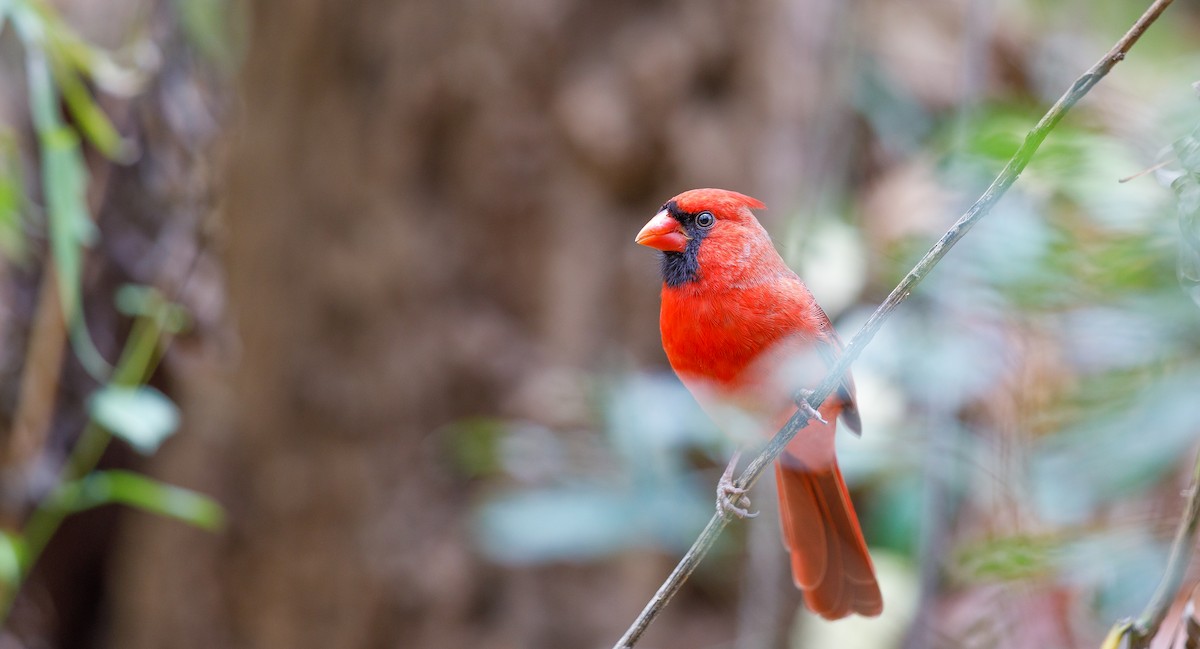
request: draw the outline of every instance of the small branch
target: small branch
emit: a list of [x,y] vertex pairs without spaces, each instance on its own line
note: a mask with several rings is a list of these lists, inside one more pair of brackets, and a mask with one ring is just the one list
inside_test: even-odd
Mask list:
[[[1142,649],[1149,646],[1151,639],[1155,636],[1177,596],[1190,562],[1200,519],[1200,452],[1198,452],[1193,469],[1191,483],[1187,492],[1187,503],[1178,527],[1163,576],[1154,595],[1136,621],[1121,620],[1109,631],[1107,643],[1117,642],[1122,637],[1127,637],[1130,649]],[[1189,634],[1191,621],[1189,617]]]
[[31,460],[41,452],[45,444],[58,393],[59,380],[66,343],[66,327],[60,302],[56,272],[51,264],[47,264],[40,285],[37,302],[30,329],[30,338],[19,385],[18,400],[12,427],[0,450],[0,468],[7,477],[5,498],[0,501],[0,526],[10,532],[17,530],[27,494],[26,476]]
[[1172,158],[1160,162],[1132,175],[1119,179],[1117,183],[1126,183],[1158,170],[1166,166],[1175,160]]
[[[1120,62],[1145,31],[1173,0],[1156,0],[1106,55],[1080,76],[1037,123],[1005,167],[981,196],[935,244],[882,303],[846,346],[843,354],[832,366],[827,376],[811,394],[808,402],[817,409],[840,383],[842,377],[892,313],[945,255],[979,220],[986,216],[1017,179],[1043,141],[1068,111]],[[716,513],[689,550],[613,649],[631,649],[697,566],[729,521]],[[740,476],[737,482],[739,486],[752,487],[769,464],[777,458],[790,440],[808,423],[809,415],[799,409]]]

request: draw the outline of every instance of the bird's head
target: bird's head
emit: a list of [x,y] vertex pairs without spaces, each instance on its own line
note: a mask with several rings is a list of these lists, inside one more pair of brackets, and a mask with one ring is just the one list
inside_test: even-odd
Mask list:
[[727,256],[737,249],[745,249],[748,242],[765,242],[770,249],[769,239],[750,210],[766,208],[764,204],[756,199],[733,191],[718,189],[693,189],[680,194],[665,203],[660,210],[641,230],[635,238],[635,242],[664,252],[662,267],[663,280],[667,286],[676,287],[698,279],[702,257]]

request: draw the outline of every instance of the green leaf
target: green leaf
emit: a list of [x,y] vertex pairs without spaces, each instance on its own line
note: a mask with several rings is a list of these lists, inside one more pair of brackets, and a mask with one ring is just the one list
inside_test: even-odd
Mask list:
[[1016,535],[982,541],[968,546],[958,553],[957,568],[968,579],[980,581],[1007,580],[1019,580],[1043,574],[1054,567],[1053,555],[1061,548],[1062,540],[1047,536]]
[[[87,178],[79,141],[74,131],[67,126],[59,126],[42,134],[43,172],[47,204],[51,221],[51,236],[59,238],[54,243],[71,246],[71,256],[60,260],[62,264],[69,263],[72,269],[78,269],[81,245],[90,245],[96,238],[97,232],[89,216],[85,198]],[[61,255],[62,251],[56,249],[55,252]]]
[[181,22],[190,41],[203,55],[220,65],[231,65],[237,57],[234,45],[237,35],[233,33],[232,4],[229,0],[174,0]]
[[20,583],[22,544],[20,538],[5,532],[0,532],[0,583],[10,587],[14,587]]
[[91,243],[96,237],[95,227],[90,218],[86,201],[87,176],[78,137],[72,129],[64,124],[58,111],[58,96],[44,51],[40,47],[43,34],[39,18],[31,9],[13,12],[14,22],[26,45],[26,70],[28,79],[30,108],[42,151],[42,181],[48,215],[48,227],[64,318],[68,324],[73,347],[80,362],[95,377],[105,376],[111,369],[95,347],[83,321],[81,303],[82,263],[82,247]]
[[55,63],[77,71],[94,83],[96,87],[105,92],[121,96],[131,96],[144,86],[146,73],[138,68],[117,63],[110,53],[89,43],[76,32],[49,3],[24,1],[11,4],[11,16],[19,36],[27,49],[37,49],[49,54]]
[[107,375],[111,368],[95,346],[85,325],[82,307],[82,270],[83,248],[91,244],[96,237],[96,230],[88,214],[85,195],[87,179],[78,139],[73,130],[62,125],[43,137],[43,184],[48,209],[50,244],[57,274],[61,303],[76,356],[91,375],[98,378]]
[[158,319],[163,329],[170,333],[179,333],[188,327],[190,320],[187,310],[178,304],[169,301],[154,287],[135,284],[125,284],[118,289],[115,300],[118,311],[130,317],[142,317]]
[[452,423],[444,429],[443,434],[456,468],[465,475],[473,477],[486,476],[498,473],[502,468],[501,447],[506,431],[504,422],[496,418],[480,417],[464,418]]
[[122,470],[96,471],[82,479],[64,486],[59,497],[67,508],[76,512],[106,504],[122,504],[160,515],[180,520],[204,529],[213,530],[221,528],[224,523],[224,512],[222,507],[212,498],[189,489],[163,483],[144,475]]
[[120,162],[130,162],[135,154],[135,148],[131,142],[122,138],[107,116],[98,106],[76,70],[65,64],[54,65],[54,77],[60,87],[68,109],[86,137],[98,150],[110,159]]
[[117,436],[125,440],[141,453],[149,455],[156,451],[160,444],[178,429],[179,414],[175,405],[162,393],[150,386],[126,387],[110,385],[103,388],[92,397],[90,404],[91,415],[96,422]]
[[26,238],[24,233],[21,213],[26,204],[22,166],[15,138],[9,129],[3,127],[0,131],[0,253],[7,258],[20,262],[26,259]]
[[161,295],[153,287],[135,284],[125,284],[118,288],[115,299],[116,307],[122,314],[132,317],[143,316],[150,317],[154,315],[161,303]]

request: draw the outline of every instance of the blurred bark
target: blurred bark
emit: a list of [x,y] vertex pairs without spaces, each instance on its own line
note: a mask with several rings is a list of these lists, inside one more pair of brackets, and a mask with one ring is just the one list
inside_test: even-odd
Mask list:
[[[475,487],[445,460],[439,428],[475,413],[526,418],[556,426],[589,425],[585,373],[626,347],[645,358],[658,358],[655,260],[629,238],[660,202],[688,186],[721,185],[758,193],[759,149],[774,122],[798,120],[796,105],[767,93],[771,54],[790,41],[799,5],[773,3],[406,2],[299,0],[253,3],[248,55],[240,82],[243,109],[230,152],[223,228],[236,350],[209,344],[175,350],[186,429],[156,460],[156,472],[217,495],[231,511],[231,529],[220,539],[140,515],[125,529],[113,645],[127,647],[596,647],[615,638],[668,564],[651,555],[625,557],[619,565],[513,570],[488,565],[473,551],[467,514]],[[653,634],[666,646],[694,646],[732,635],[733,611],[684,601]]]

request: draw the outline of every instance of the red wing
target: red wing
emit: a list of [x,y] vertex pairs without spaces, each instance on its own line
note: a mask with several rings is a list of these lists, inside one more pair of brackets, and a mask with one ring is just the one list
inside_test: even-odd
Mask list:
[[[841,340],[828,317],[820,306],[813,301],[812,307],[815,311],[822,334],[816,345],[818,352],[830,367],[834,366],[844,347]],[[849,429],[857,435],[861,435],[861,421],[857,408],[855,398],[855,387],[851,373],[847,370],[836,395],[844,402],[844,408],[841,413],[841,417]]]

